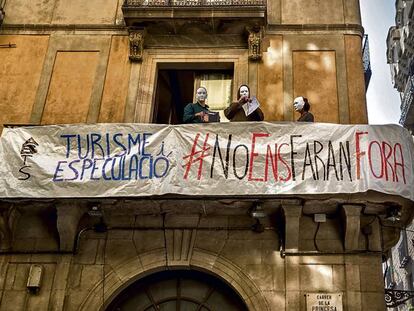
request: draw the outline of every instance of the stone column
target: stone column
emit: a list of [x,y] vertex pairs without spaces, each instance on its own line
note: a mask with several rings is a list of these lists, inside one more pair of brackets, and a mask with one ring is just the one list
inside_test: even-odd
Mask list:
[[[282,203],[285,221],[285,252],[299,251],[299,232],[300,219],[302,212],[302,202],[299,200],[284,200]],[[293,257],[286,256],[285,261],[286,292],[286,310],[300,310],[300,257],[296,256],[291,256]]]

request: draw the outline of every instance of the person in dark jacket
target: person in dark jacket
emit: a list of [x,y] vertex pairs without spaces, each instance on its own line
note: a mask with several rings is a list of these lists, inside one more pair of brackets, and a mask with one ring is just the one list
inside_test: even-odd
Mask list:
[[252,99],[250,96],[250,88],[246,85],[241,85],[238,90],[237,101],[232,103],[229,107],[224,110],[224,113],[227,119],[228,119],[232,122],[243,121],[263,121],[264,115],[259,106],[257,109],[250,113],[248,113],[243,109],[243,105],[247,104],[252,103]]
[[207,91],[205,87],[199,87],[196,92],[196,103],[190,103],[185,106],[183,116],[183,123],[205,123],[210,122],[209,117],[216,113],[211,112],[206,102],[207,96]]
[[296,121],[301,122],[314,122],[314,118],[313,114],[309,112],[310,108],[310,106],[309,102],[307,98],[301,96],[294,99],[294,101],[293,105],[295,109],[295,110],[301,114],[298,120]]

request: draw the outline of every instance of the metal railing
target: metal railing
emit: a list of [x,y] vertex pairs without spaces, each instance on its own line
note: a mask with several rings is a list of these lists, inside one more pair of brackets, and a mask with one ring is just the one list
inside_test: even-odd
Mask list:
[[124,0],[124,7],[218,7],[241,6],[266,6],[266,0]]
[[367,91],[372,74],[371,66],[370,61],[370,57],[369,44],[368,35],[364,35],[363,45],[362,54],[363,64],[364,72],[365,84],[365,88]]
[[401,111],[400,124],[404,126],[410,107],[411,106],[414,99],[414,74],[412,73],[411,72],[410,76],[407,81],[405,88],[404,94],[402,100],[401,107]]

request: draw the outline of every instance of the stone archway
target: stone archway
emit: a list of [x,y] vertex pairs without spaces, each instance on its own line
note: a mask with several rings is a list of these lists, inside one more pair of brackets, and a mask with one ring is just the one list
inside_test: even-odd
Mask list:
[[106,308],[106,311],[119,311],[117,310],[130,311],[181,310],[204,311],[222,310],[231,311],[248,311],[244,302],[230,286],[218,278],[210,274],[191,269],[175,269],[173,270],[167,270],[155,273],[140,279],[121,292]]
[[[249,311],[267,311],[269,308],[265,299],[259,289],[254,283],[242,270],[242,269],[230,261],[216,254],[197,249],[194,249],[191,261],[174,262],[174,265],[166,265],[164,250],[153,252],[149,255],[155,259],[149,266],[142,266],[142,258],[149,254],[142,254],[115,267],[105,276],[105,280],[97,283],[83,302],[79,308],[79,311],[86,311],[97,310],[104,311],[109,304],[124,290],[137,281],[152,274],[170,269],[195,270],[201,271],[220,279],[225,283],[239,296],[246,306]],[[159,260],[155,260],[158,256]]]

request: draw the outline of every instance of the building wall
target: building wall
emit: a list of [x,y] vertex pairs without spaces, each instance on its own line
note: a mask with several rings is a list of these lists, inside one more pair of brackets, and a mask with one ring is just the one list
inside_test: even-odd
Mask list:
[[[6,17],[0,29],[0,44],[16,44],[15,48],[0,49],[0,124],[35,124],[117,122],[152,122],[158,67],[167,64],[234,64],[233,98],[241,83],[248,83],[259,99],[267,121],[292,121],[298,118],[292,107],[293,98],[303,95],[309,98],[316,121],[346,124],[367,122],[361,50],[361,34],[358,0],[268,0],[267,23],[262,40],[262,60],[258,62],[249,61],[246,38],[231,43],[215,35],[207,48],[205,42],[193,41],[199,34],[184,36],[148,38],[141,62],[130,62],[129,57],[129,36],[121,10],[122,0],[65,1],[61,0],[7,0],[5,7]],[[205,216],[202,211],[194,212],[196,202],[184,216],[174,208],[164,210],[161,216],[161,207],[144,213],[146,206],[139,206],[140,216],[128,209],[116,208],[121,212],[107,217],[108,225],[130,227],[156,226],[154,230],[110,230],[106,233],[97,233],[89,230],[81,234],[76,213],[83,214],[84,205],[70,204],[62,209],[35,206],[33,202],[26,202],[27,207],[11,230],[3,228],[1,224],[10,222],[8,211],[1,214],[0,226],[3,230],[0,259],[0,310],[97,310],[133,281],[153,272],[174,268],[199,269],[223,278],[238,292],[250,310],[305,310],[305,293],[322,291],[343,293],[344,310],[384,310],[381,258],[377,247],[366,248],[362,236],[359,251],[370,253],[364,255],[344,254],[344,228],[339,215],[319,228],[310,218],[303,217],[294,229],[301,234],[295,249],[315,253],[317,243],[322,251],[340,253],[329,255],[280,256],[281,227],[271,228],[260,234],[250,231],[251,218],[246,216],[247,211],[229,216],[231,208],[223,208],[223,215]],[[41,265],[44,270],[40,292],[36,295],[27,292],[26,284],[30,267],[33,263]],[[229,230],[230,226],[245,226],[245,230]],[[200,226],[223,228],[219,230],[198,229]],[[178,229],[161,230],[168,223]],[[273,222],[281,220],[282,216],[272,216]],[[165,224],[164,214],[170,217]]]
[[[281,258],[279,236],[276,229],[266,230],[260,234],[247,229],[227,230],[223,228],[248,228],[253,220],[245,216],[227,216],[169,215],[164,221],[162,216],[128,215],[109,215],[108,226],[137,227],[159,226],[178,227],[170,230],[126,230],[110,230],[106,233],[99,233],[89,230],[80,235],[77,254],[35,254],[53,250],[53,234],[44,232],[45,224],[26,216],[20,220],[26,222],[30,220],[30,226],[17,226],[15,242],[19,243],[20,249],[32,250],[33,255],[13,254],[0,256],[1,264],[0,276],[1,296],[0,310],[99,310],[103,301],[108,303],[118,293],[134,281],[153,272],[169,269],[194,269],[207,272],[223,279],[238,292],[250,310],[306,310],[305,294],[311,292],[330,292],[343,294],[344,310],[384,310],[382,275],[375,272],[381,269],[381,255],[286,256]],[[342,239],[336,232],[338,222],[323,223],[316,241],[322,251],[336,250]],[[38,295],[27,292],[26,286],[29,270],[32,263],[43,266],[43,279]],[[304,233],[303,239],[312,243],[302,244],[301,249],[313,249],[313,235],[317,225],[306,216],[300,226]]]
[[[24,6],[19,0],[8,0],[5,7],[6,15],[0,38],[0,44],[15,43],[16,49],[3,49],[0,53],[8,55],[3,65],[5,76],[14,76],[6,70],[16,67],[13,72],[23,71],[27,63],[34,67],[30,75],[24,75],[24,79],[10,79],[0,90],[0,96],[9,102],[14,90],[25,89],[18,94],[25,100],[18,100],[14,108],[1,118],[3,123],[24,123],[45,124],[55,123],[144,121],[151,122],[154,81],[146,81],[147,70],[156,70],[147,68],[145,57],[142,65],[128,62],[128,40],[126,28],[122,27],[121,1],[81,1],[68,3],[60,1],[33,1]],[[297,118],[291,106],[293,98],[299,95],[309,96],[317,122],[348,123],[367,123],[361,56],[361,33],[334,25],[360,24],[358,1],[337,1],[333,4],[327,1],[269,1],[268,23],[263,40],[262,49],[263,60],[256,64],[243,59],[237,69],[233,93],[237,91],[238,84],[249,83],[263,105],[266,121],[291,121]],[[181,47],[172,54],[190,58],[197,58],[202,50],[206,57],[217,57],[211,61],[220,61],[222,51],[193,49],[193,53]],[[35,59],[24,62],[16,62],[23,54]],[[156,57],[159,51],[149,48],[144,52]],[[71,114],[64,114],[63,107],[71,107]],[[305,25],[306,31],[297,31],[297,25]],[[76,70],[75,64],[83,68],[82,73]],[[146,107],[144,115],[140,112],[142,104]],[[27,47],[36,44],[35,50]],[[136,96],[145,93],[150,97]],[[35,43],[36,38],[43,41]],[[30,84],[30,96],[29,90],[26,83]],[[242,76],[247,71],[249,76]],[[62,114],[59,118],[57,112]]]

